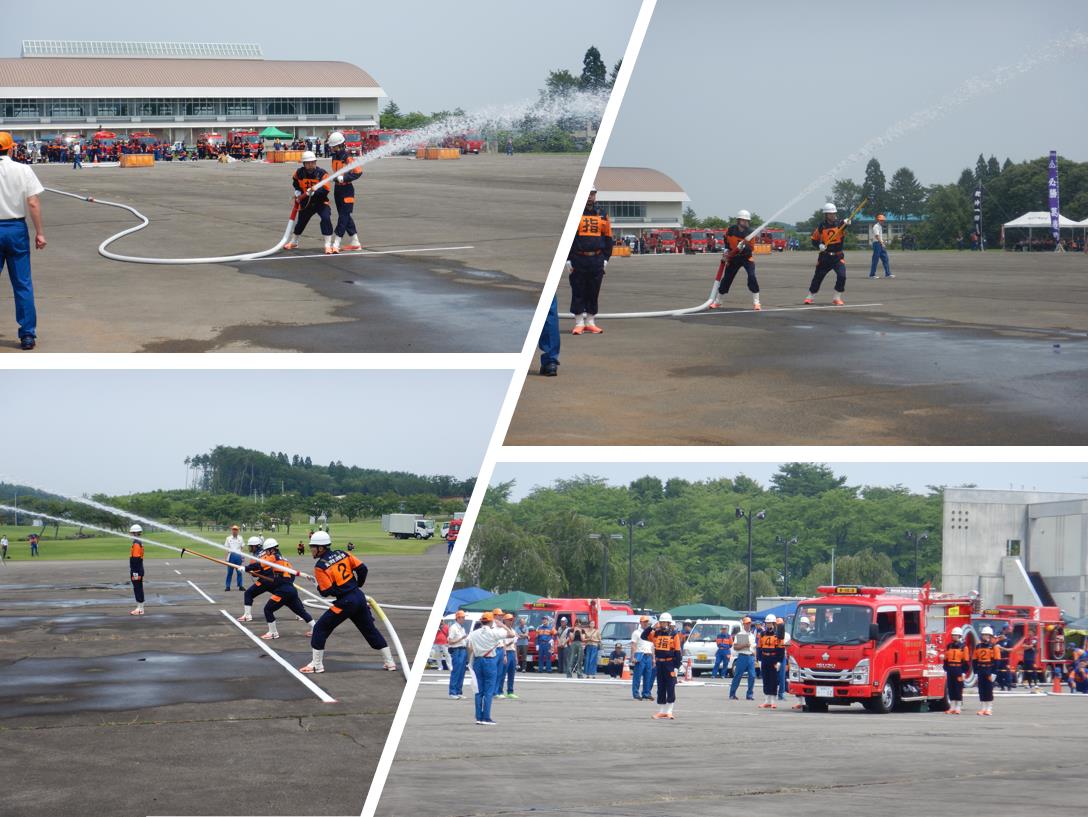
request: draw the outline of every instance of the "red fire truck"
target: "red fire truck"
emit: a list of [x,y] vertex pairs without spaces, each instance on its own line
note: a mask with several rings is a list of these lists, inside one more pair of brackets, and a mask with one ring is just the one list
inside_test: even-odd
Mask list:
[[470,153],[479,155],[485,148],[486,142],[480,134],[474,133],[466,133],[447,137],[442,140],[443,147],[457,147],[462,154]]
[[[626,603],[596,598],[541,598],[534,602],[526,603],[517,615],[526,617],[529,631],[529,641],[526,660],[527,666],[537,667],[537,653],[535,639],[537,629],[543,626],[543,622],[547,619],[551,630],[558,631],[559,620],[566,617],[568,625],[580,620],[585,620],[600,628],[611,619],[623,615],[633,615],[635,610]],[[553,651],[557,651],[556,639],[553,639]]]
[[159,143],[160,139],[151,132],[147,131],[134,131],[129,138],[130,143],[138,147],[142,150],[149,150],[153,149],[155,145]]
[[725,236],[726,229],[711,229],[707,231],[708,235],[708,251],[712,252],[723,251],[726,245]]
[[760,233],[757,238],[757,242],[771,245],[773,251],[778,252],[784,252],[787,245],[787,239],[786,232],[783,228],[773,227],[769,227]]
[[93,134],[90,147],[94,151],[99,161],[104,161],[115,159],[119,146],[119,141],[116,132],[103,130]]
[[930,710],[945,711],[948,707],[942,654],[952,628],[969,624],[973,599],[930,595],[928,587],[907,592],[879,587],[851,586],[825,586],[818,588],[819,596],[800,602],[793,622],[787,654],[789,693],[804,697],[806,711],[825,712],[829,705],[848,705],[858,701],[870,712],[886,713],[896,709],[919,712],[925,702]]
[[678,239],[676,231],[670,230],[651,230],[647,236],[646,241],[647,251],[654,253],[673,253],[677,252]]
[[363,151],[370,152],[388,144],[397,138],[400,134],[398,130],[382,129],[374,129],[366,131],[365,140],[363,144]]
[[344,146],[349,151],[362,151],[364,144],[364,135],[357,129],[347,129],[340,131],[344,137]]
[[197,144],[198,152],[202,152],[207,157],[216,157],[226,144],[226,139],[220,132],[206,132],[200,134],[197,139]]
[[[1008,652],[1008,668],[1013,671],[1018,685],[1023,682],[1024,669],[1030,669],[1024,665],[1024,650],[1030,643],[1036,648],[1036,661],[1034,669],[1046,669],[1064,660],[1066,648],[1064,628],[1059,607],[1052,607],[999,605],[995,608],[985,609],[971,616],[970,623],[964,627],[964,641],[970,653],[980,639],[981,627],[990,626],[993,630],[995,639],[999,639],[1005,626],[1009,626],[1013,643]],[[976,680],[973,673],[964,681],[972,686]]]
[[684,253],[704,253],[708,251],[708,246],[709,236],[708,231],[701,229],[688,228],[681,231],[680,242],[680,251]]

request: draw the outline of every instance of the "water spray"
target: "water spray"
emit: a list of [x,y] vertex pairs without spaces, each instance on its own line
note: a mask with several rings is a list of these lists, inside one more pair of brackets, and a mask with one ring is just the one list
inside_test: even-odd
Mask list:
[[[527,100],[516,104],[486,108],[476,112],[449,117],[398,137],[351,162],[322,180],[315,188],[326,187],[331,191],[335,180],[373,161],[458,133],[485,130],[537,130],[555,125],[565,119],[599,120],[611,91],[576,92],[536,101]],[[290,240],[298,212],[298,203],[294,203],[283,236],[273,247],[264,250],[228,256],[188,258],[158,258],[124,255],[110,251],[109,246],[120,239],[144,229],[151,220],[131,205],[98,199],[45,186],[46,191],[90,203],[123,209],[137,217],[141,223],[108,237],[98,247],[99,254],[109,259],[124,262],[165,265],[212,264],[250,261],[269,256],[279,251]]]
[[[750,242],[785,212],[838,176],[848,167],[873,155],[879,150],[911,132],[941,119],[955,109],[984,94],[993,92],[1012,81],[1041,66],[1088,47],[1088,33],[1077,31],[1066,38],[1049,43],[1039,55],[1027,57],[1010,66],[1000,66],[987,74],[971,77],[941,99],[936,105],[915,112],[909,116],[896,122],[879,135],[870,139],[823,174],[815,179],[770,216],[763,224],[747,235],[745,240]],[[625,313],[600,313],[596,317],[609,319],[683,316],[703,311],[709,307],[724,270],[724,257],[711,288],[710,297],[700,305],[681,309]],[[568,312],[564,317],[575,317]]]

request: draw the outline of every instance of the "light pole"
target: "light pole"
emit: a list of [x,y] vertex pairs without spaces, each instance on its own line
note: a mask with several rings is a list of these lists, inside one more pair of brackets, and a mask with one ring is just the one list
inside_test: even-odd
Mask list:
[[783,582],[784,586],[783,593],[784,596],[789,596],[789,548],[791,544],[795,546],[798,542],[796,535],[789,539],[776,535],[775,540],[776,544],[784,546]]
[[905,535],[906,539],[913,542],[914,546],[914,587],[920,587],[920,567],[919,569],[920,553],[919,542],[923,542],[928,541],[928,532],[917,532],[907,531]]
[[603,540],[602,588],[602,598],[608,598],[608,588],[610,563],[609,558],[609,540],[616,540],[622,541],[624,535],[615,533],[609,535],[605,538],[602,534],[594,533],[589,533],[588,538],[595,541]]
[[619,525],[627,527],[627,534],[629,550],[628,577],[628,599],[632,604],[634,603],[633,590],[633,530],[635,527],[644,528],[646,523],[642,520],[638,520],[629,517],[628,519],[621,518],[617,520]]
[[[750,508],[746,511],[739,507],[735,507],[735,517],[738,519],[745,519],[747,523],[747,611],[753,610],[752,585],[753,553],[753,544],[752,525],[753,515]],[[755,515],[756,519],[763,520],[767,517],[765,510],[760,510]]]

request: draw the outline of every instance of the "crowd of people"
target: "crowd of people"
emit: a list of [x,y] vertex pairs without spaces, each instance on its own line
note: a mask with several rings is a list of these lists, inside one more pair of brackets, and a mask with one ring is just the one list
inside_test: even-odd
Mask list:
[[[195,145],[180,141],[169,142],[145,137],[119,138],[108,139],[58,139],[50,141],[33,141],[23,140],[16,142],[11,157],[14,161],[26,164],[50,163],[55,164],[71,164],[75,167],[84,163],[117,162],[122,155],[141,154],[152,155],[156,161],[182,161],[215,160],[224,155],[239,161],[262,161],[266,153],[266,140],[257,138],[209,139],[200,138]],[[292,139],[275,139],[272,144],[272,150],[304,151],[309,150],[320,158],[332,155],[327,141],[316,137]]]

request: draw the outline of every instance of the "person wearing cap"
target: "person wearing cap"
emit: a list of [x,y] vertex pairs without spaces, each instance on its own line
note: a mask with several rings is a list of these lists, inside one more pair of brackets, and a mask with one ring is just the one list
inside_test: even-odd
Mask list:
[[537,668],[539,672],[551,674],[553,670],[552,666],[553,656],[553,641],[555,634],[550,618],[544,617],[536,631]]
[[844,261],[844,236],[846,227],[850,225],[850,219],[842,220],[838,219],[836,204],[829,202],[822,207],[823,218],[810,236],[813,247],[819,250],[816,268],[807,294],[802,303],[812,305],[824,279],[830,272],[835,271],[836,279],[834,286],[835,294],[832,300],[832,306],[844,306],[843,296],[846,283],[846,269]]
[[980,630],[980,640],[973,651],[972,662],[977,678],[977,685],[980,704],[980,708],[976,714],[986,716],[992,715],[995,675],[998,663],[1001,657],[1001,649],[994,639],[994,634],[991,626],[987,625]]
[[[504,639],[499,648],[494,652],[493,659],[495,666],[495,672],[492,692],[493,696],[500,694],[505,676],[505,662],[506,658],[505,647],[505,641]],[[494,608],[492,611],[492,619],[488,626],[496,630],[502,630],[504,626],[504,611],[500,608]]]
[[311,641],[312,661],[299,670],[305,673],[324,673],[323,659],[327,639],[338,626],[347,620],[351,620],[370,646],[381,653],[384,670],[393,671],[397,669],[387,642],[375,625],[368,602],[362,589],[368,573],[367,566],[352,554],[332,548],[331,538],[326,531],[317,531],[311,536],[309,544],[314,561],[314,576],[321,596],[334,600],[329,609],[322,614],[313,627]]
[[604,331],[594,323],[598,309],[598,298],[608,262],[612,253],[613,241],[610,223],[607,217],[598,211],[596,204],[597,190],[591,190],[584,208],[575,238],[569,251],[566,266],[571,289],[571,312],[576,320],[571,334],[580,335],[584,333],[599,334]]
[[732,650],[732,645],[733,641],[728,624],[722,624],[720,631],[716,638],[716,648],[715,659],[711,674],[711,678],[718,677],[725,679],[728,673],[730,655]]
[[572,630],[566,617],[560,617],[556,629],[557,661],[557,668],[559,673],[568,674],[567,669],[569,665],[570,645]]
[[763,690],[765,701],[758,706],[762,709],[777,709],[776,701],[778,696],[780,665],[784,663],[784,650],[782,634],[774,614],[768,614],[764,620],[764,629],[757,640]]
[[658,712],[652,715],[652,719],[675,719],[673,709],[676,699],[676,688],[678,672],[682,658],[682,647],[679,633],[675,628],[671,614],[665,611],[660,617],[654,626],[641,630],[640,638],[652,642],[656,672]]
[[451,699],[463,699],[463,684],[467,666],[467,640],[468,634],[464,626],[465,620],[465,613],[462,609],[455,612],[455,618],[447,633],[447,645],[451,659],[452,666],[449,682],[449,695]]
[[145,614],[144,606],[145,602],[144,585],[144,548],[139,537],[142,532],[142,527],[138,524],[133,524],[129,531],[134,537],[130,546],[129,569],[130,578],[137,607],[130,611],[130,615],[141,616]]
[[298,208],[292,239],[284,245],[283,250],[298,249],[300,238],[306,226],[313,216],[318,215],[321,233],[324,238],[324,254],[333,254],[332,242],[334,233],[329,204],[329,186],[319,184],[329,176],[328,172],[318,166],[315,154],[308,150],[302,153],[302,167],[296,170],[291,179]]
[[514,629],[517,635],[516,649],[518,672],[527,672],[527,661],[529,638],[529,632],[526,617],[523,615],[517,617]]
[[1001,655],[996,664],[996,675],[998,688],[1003,691],[1011,691],[1015,685],[1015,673],[1010,669],[1008,657],[1015,642],[1010,625],[1004,625],[997,643],[1001,650]]
[[752,619],[746,615],[742,620],[741,630],[733,635],[733,650],[735,654],[733,670],[733,677],[730,687],[729,700],[737,700],[737,693],[742,676],[748,675],[746,700],[754,700],[755,667],[754,663],[756,642],[756,635],[752,629]]
[[968,669],[968,654],[962,639],[963,631],[961,627],[954,627],[951,632],[952,640],[946,645],[943,665],[946,676],[946,685],[949,708],[947,714],[957,715],[961,714],[963,697],[964,679]]
[[884,271],[884,278],[894,278],[895,276],[890,272],[889,259],[884,239],[883,230],[886,220],[885,214],[881,213],[876,216],[876,222],[873,228],[871,268],[869,278],[876,278],[878,260],[882,263]]
[[515,618],[511,612],[503,615],[503,624],[514,632],[514,635],[505,638],[503,644],[504,657],[503,670],[503,675],[498,686],[497,695],[510,699],[516,699],[520,697],[514,693],[514,683],[517,670],[517,635],[515,627]]
[[484,612],[481,617],[482,626],[470,633],[467,640],[474,675],[475,693],[475,722],[479,725],[494,725],[495,721],[491,717],[491,705],[495,688],[496,652],[502,649],[502,642],[513,634],[513,630],[506,626],[502,621],[494,622],[494,613]]
[[236,580],[238,590],[243,590],[243,570],[235,565],[242,565],[244,561],[243,550],[245,543],[240,534],[238,525],[232,525],[230,535],[224,540],[224,545],[228,552],[228,562],[233,566],[226,568],[225,591],[230,591],[232,575]]
[[624,665],[627,659],[627,654],[621,642],[616,640],[612,654],[608,654],[608,663],[606,669],[608,676],[613,679],[617,679],[621,678]]
[[642,633],[650,624],[649,616],[641,615],[637,626],[632,631],[630,656],[632,679],[632,698],[637,701],[648,701],[653,700],[654,671],[653,652],[653,643],[642,638]]
[[747,237],[750,233],[751,215],[748,210],[740,210],[733,225],[729,227],[724,236],[725,242],[723,253],[724,266],[718,288],[708,308],[715,309],[721,307],[721,297],[727,294],[739,270],[744,268],[747,278],[747,287],[753,298],[753,310],[761,311],[760,290],[755,271],[755,265],[752,260],[753,248]]
[[277,539],[269,538],[263,544],[259,555],[262,560],[279,566],[270,569],[272,585],[269,589],[270,597],[263,609],[268,632],[260,637],[265,640],[279,639],[278,626],[274,615],[275,611],[285,606],[309,626],[306,636],[313,636],[313,618],[306,609],[294,585],[295,573],[291,572],[295,569],[279,552]]
[[0,130],[0,271],[6,265],[14,296],[16,319],[21,350],[35,349],[37,334],[37,320],[31,271],[29,234],[25,220],[29,213],[35,232],[35,246],[39,251],[48,245],[43,230],[39,195],[45,190],[29,165],[14,162],[11,155],[15,143],[10,133]]
[[1025,637],[1022,658],[1022,663],[1024,668],[1023,677],[1030,693],[1035,694],[1039,692],[1038,686],[1039,678],[1039,673],[1037,669],[1038,640],[1030,633]]

